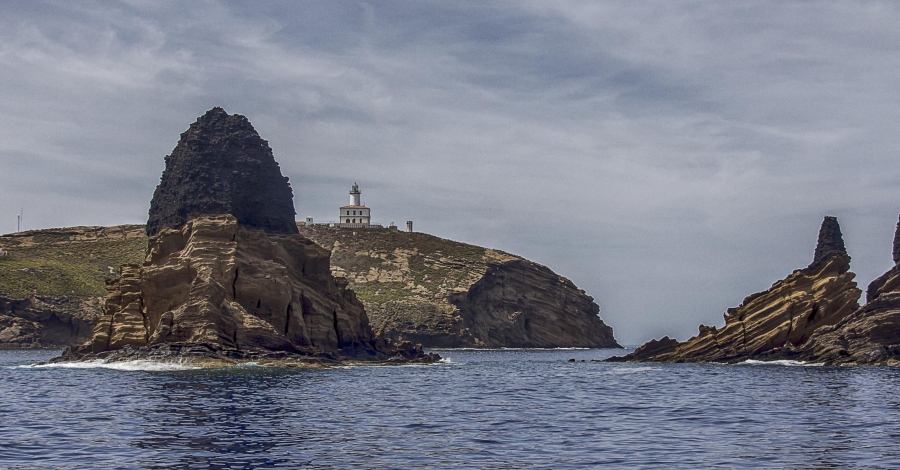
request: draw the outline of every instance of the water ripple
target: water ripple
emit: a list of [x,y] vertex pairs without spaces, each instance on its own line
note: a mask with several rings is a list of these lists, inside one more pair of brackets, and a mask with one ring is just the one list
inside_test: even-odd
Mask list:
[[567,362],[571,358],[588,361],[609,356],[613,350],[557,350],[439,351],[449,362],[434,367],[353,367],[322,370],[292,370],[257,367],[210,370],[186,370],[25,367],[56,355],[47,351],[0,351],[0,468],[187,468],[299,468],[322,469],[377,468],[594,468],[602,466],[637,468],[897,468],[900,464],[900,399],[895,392],[900,384],[900,371],[893,368],[862,368],[700,365],[649,365]]

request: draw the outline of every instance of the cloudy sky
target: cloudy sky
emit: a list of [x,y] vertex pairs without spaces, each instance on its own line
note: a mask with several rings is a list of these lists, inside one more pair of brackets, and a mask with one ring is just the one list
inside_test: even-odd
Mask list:
[[721,325],[724,310],[810,262],[822,216],[837,215],[862,287],[891,266],[891,242],[900,206],[900,28],[900,7],[894,2],[720,1],[599,2],[593,1],[292,1],[172,1],[71,2],[11,1],[0,6],[0,234],[15,231],[17,211],[24,207],[24,228],[143,223],[164,161],[187,126],[213,105],[247,116],[270,145],[294,189],[298,218],[334,219],[355,180],[378,222],[414,220],[418,231],[516,253],[551,267],[594,296],[621,342],[635,344],[667,334],[684,340],[696,333],[698,323]]

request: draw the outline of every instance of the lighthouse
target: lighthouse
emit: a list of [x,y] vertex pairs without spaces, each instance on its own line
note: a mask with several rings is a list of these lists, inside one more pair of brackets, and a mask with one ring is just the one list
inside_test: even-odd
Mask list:
[[350,190],[350,205],[340,207],[339,212],[339,224],[361,225],[368,226],[370,223],[370,209],[361,204],[361,192],[358,185],[355,181]]

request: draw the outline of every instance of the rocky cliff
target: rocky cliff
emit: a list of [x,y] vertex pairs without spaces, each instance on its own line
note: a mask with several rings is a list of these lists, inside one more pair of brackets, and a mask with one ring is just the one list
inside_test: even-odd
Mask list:
[[[67,351],[62,360],[93,358],[120,359],[144,358],[189,360],[198,365],[222,365],[245,360],[289,360],[302,362],[308,358],[437,360],[407,343],[397,346],[373,334],[363,305],[329,270],[330,253],[298,234],[293,218],[292,192],[266,144],[243,116],[230,116],[217,107],[192,124],[169,157],[150,211],[148,247],[142,265],[123,266],[120,278],[109,281],[104,315],[96,321],[90,342]],[[289,212],[291,228],[284,227]]]
[[422,233],[408,233],[382,229],[342,229],[323,226],[300,226],[300,233],[331,251],[332,270],[335,275],[347,278],[351,287],[364,303],[375,331],[395,341],[405,340],[433,347],[618,347],[611,328],[599,318],[599,308],[593,299],[567,279],[540,265],[507,253],[443,239]]
[[859,308],[858,300],[861,294],[854,280],[855,274],[850,271],[850,257],[846,252],[837,219],[826,216],[821,228],[813,262],[806,268],[795,271],[784,279],[776,282],[766,291],[747,296],[739,307],[728,309],[724,316],[725,327],[700,326],[698,335],[683,343],[667,337],[647,343],[626,356],[611,359],[617,361],[685,362],[735,362],[752,358],[779,358],[804,345],[819,328],[837,324]]
[[9,252],[8,256],[0,256],[0,347],[63,347],[83,342],[90,338],[94,321],[102,314],[106,280],[116,278],[120,272],[119,266],[125,263],[135,263],[142,259],[147,243],[142,224],[111,227],[78,227],[21,232],[0,237],[0,246]]

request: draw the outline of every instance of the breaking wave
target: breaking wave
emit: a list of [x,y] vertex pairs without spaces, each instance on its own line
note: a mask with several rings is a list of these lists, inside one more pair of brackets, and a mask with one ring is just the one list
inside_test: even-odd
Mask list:
[[821,363],[812,363],[800,361],[790,360],[782,360],[764,361],[748,359],[748,360],[736,364],[739,365],[746,365],[757,366],[761,365],[766,366],[803,366],[807,367],[822,366],[825,364]]
[[93,361],[50,363],[23,365],[17,366],[17,368],[51,368],[74,369],[107,369],[123,371],[149,371],[153,372],[164,371],[171,371],[192,370],[199,369],[199,367],[176,363],[146,360],[118,361],[108,362],[104,360],[91,360]]

